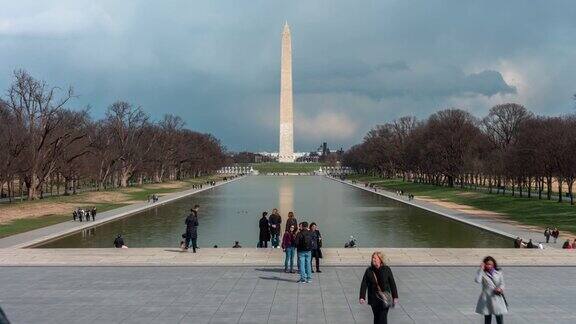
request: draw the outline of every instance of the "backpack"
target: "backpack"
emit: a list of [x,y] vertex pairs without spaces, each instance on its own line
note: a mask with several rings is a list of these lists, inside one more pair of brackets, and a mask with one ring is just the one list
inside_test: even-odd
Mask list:
[[308,231],[304,231],[306,232],[302,234],[300,239],[301,241],[301,249],[304,251],[310,251],[313,249],[313,245],[315,245],[314,239],[312,233]]

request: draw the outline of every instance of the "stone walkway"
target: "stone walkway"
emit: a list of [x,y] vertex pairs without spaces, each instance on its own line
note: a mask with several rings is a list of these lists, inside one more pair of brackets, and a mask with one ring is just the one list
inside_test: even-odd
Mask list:
[[231,180],[218,182],[215,186],[204,185],[203,189],[190,189],[160,196],[159,201],[155,203],[141,202],[122,207],[105,212],[98,213],[94,222],[75,222],[71,220],[53,225],[0,239],[0,248],[20,248],[32,246],[41,242],[76,232],[86,228],[92,227],[140,212],[149,209],[157,207],[196,193],[212,189],[212,188],[232,182],[243,178],[239,177]]
[[[324,267],[322,274],[314,274],[312,284],[296,284],[297,275],[284,273],[277,268],[219,267],[69,267],[65,268],[13,267],[0,267],[0,305],[13,323],[83,323],[272,323],[276,324],[287,323],[372,323],[370,307],[358,303],[359,285],[365,267]],[[389,312],[389,323],[483,323],[481,316],[473,313],[480,288],[473,280],[477,267],[392,267],[399,291],[400,305]],[[576,309],[573,305],[576,297],[576,268],[506,267],[504,271],[506,283],[506,293],[511,312],[505,317],[505,323],[576,323]]]
[[561,248],[563,241],[559,240],[555,243],[545,243],[545,239],[542,231],[527,228],[509,221],[504,221],[494,218],[466,213],[456,211],[452,209],[442,207],[436,204],[422,200],[417,197],[410,201],[406,196],[400,196],[387,190],[379,189],[375,192],[373,188],[366,187],[362,184],[349,181],[345,181],[335,178],[327,177],[336,181],[350,185],[363,190],[367,191],[410,205],[415,206],[434,213],[477,227],[512,238],[520,237],[526,242],[531,238],[535,243],[542,242],[545,247],[554,248]]
[[[198,253],[182,252],[176,248],[141,248],[119,249],[110,248],[91,249],[0,249],[0,266],[282,266],[284,255],[281,249],[231,248],[201,248]],[[322,264],[337,266],[358,266],[370,263],[371,253],[375,250],[383,251],[390,265],[462,266],[476,266],[483,257],[491,254],[504,266],[529,266],[533,265],[548,266],[576,266],[576,250],[548,249],[482,249],[402,248],[359,248],[355,249],[333,248],[325,248]]]

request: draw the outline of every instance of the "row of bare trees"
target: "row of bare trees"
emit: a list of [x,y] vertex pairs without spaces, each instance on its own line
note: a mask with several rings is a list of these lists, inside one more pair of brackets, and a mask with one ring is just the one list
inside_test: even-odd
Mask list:
[[556,198],[561,202],[565,193],[573,204],[572,190],[576,177],[576,114],[559,117],[536,116],[520,104],[508,103],[492,107],[487,116],[479,120],[466,111],[455,109],[438,111],[425,120],[419,121],[412,117],[404,117],[390,123],[378,126],[368,132],[362,143],[354,146],[345,153],[343,162],[360,173],[370,173],[386,177],[401,177],[406,180],[437,185],[481,188],[491,192],[504,193],[508,190],[514,195],[531,197],[535,193],[541,200],[544,193],[547,199]]
[[0,98],[0,187],[2,196],[13,197],[17,192],[31,200],[39,198],[48,190],[63,188],[65,194],[83,184],[102,189],[113,187],[123,187],[150,181],[157,182],[201,176],[213,172],[224,165],[226,160],[225,150],[218,140],[211,135],[195,132],[185,128],[182,120],[178,116],[166,115],[160,122],[153,122],[142,109],[124,101],[118,101],[109,106],[103,119],[94,121],[86,110],[72,110],[67,107],[75,96],[71,87],[65,90],[54,87],[34,78],[24,71],[15,71],[13,81],[4,98]]

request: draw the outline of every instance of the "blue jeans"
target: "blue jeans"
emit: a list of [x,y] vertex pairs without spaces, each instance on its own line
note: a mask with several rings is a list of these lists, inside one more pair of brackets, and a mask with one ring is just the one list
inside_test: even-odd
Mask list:
[[285,253],[285,270],[288,270],[288,264],[289,266],[289,270],[292,271],[293,271],[295,249],[295,248],[296,247],[287,247]]
[[300,264],[300,280],[303,281],[309,281],[312,279],[311,274],[311,251],[301,251],[303,252],[298,252],[298,257]]

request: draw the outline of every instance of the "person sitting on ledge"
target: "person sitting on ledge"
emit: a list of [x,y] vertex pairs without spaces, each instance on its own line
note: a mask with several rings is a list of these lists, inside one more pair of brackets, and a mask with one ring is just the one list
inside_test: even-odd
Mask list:
[[522,239],[519,237],[517,237],[514,241],[514,248],[522,248]]
[[232,248],[241,248],[240,244],[239,246],[239,241],[235,241],[235,243]]
[[350,236],[350,240],[347,243],[346,242],[344,247],[347,248],[352,248],[356,246],[356,241],[353,236]]
[[127,248],[121,235],[122,234],[118,234],[116,239],[114,240],[114,244],[115,248]]
[[573,249],[572,245],[571,245],[569,240],[567,239],[564,243],[562,247],[564,249]]

